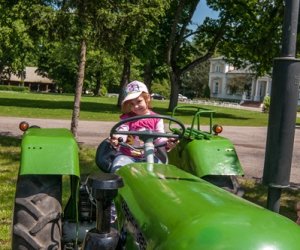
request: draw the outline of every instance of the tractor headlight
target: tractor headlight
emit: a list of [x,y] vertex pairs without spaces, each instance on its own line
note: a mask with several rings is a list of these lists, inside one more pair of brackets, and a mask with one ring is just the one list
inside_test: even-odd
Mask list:
[[215,124],[213,127],[213,132],[217,135],[223,131],[223,129],[221,125]]
[[20,130],[24,132],[29,128],[29,123],[25,122],[27,121],[22,121],[21,123],[20,121],[19,128]]

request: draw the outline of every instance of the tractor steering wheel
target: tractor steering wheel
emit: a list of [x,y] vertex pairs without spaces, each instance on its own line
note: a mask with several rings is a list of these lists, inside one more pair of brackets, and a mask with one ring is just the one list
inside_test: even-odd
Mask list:
[[[110,136],[111,138],[114,134],[123,135],[132,135],[137,136],[142,140],[147,142],[150,138],[153,141],[158,138],[173,138],[176,140],[178,140],[182,138],[185,132],[185,125],[176,119],[168,116],[158,115],[143,115],[141,116],[136,116],[125,119],[120,121],[112,127],[111,131],[110,132]],[[181,130],[177,129],[175,134],[175,130],[170,131],[173,133],[167,133],[155,132],[150,130],[138,131],[118,131],[117,128],[126,123],[143,119],[150,119],[148,118],[153,118],[171,121],[178,125],[179,125],[180,129]],[[133,147],[130,145],[124,142],[121,143],[126,147],[131,147],[135,149],[142,149],[145,147],[141,146],[136,147],[138,146]],[[160,143],[155,145],[156,148],[159,147],[165,146],[167,142],[166,141],[162,143]]]

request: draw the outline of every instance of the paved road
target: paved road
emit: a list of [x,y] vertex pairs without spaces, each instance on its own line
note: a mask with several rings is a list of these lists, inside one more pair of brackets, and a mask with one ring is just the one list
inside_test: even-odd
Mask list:
[[[235,146],[240,160],[245,171],[247,177],[261,178],[263,171],[265,152],[265,148],[267,131],[267,127],[233,127],[229,126],[224,128],[222,135],[231,139]],[[25,120],[32,124],[38,125],[44,127],[70,128],[70,121],[63,120],[43,119],[24,118],[6,117],[0,117],[0,134],[5,135],[19,136],[22,134],[18,127],[19,122]],[[78,141],[88,145],[97,147],[98,143],[108,136],[110,129],[115,122],[103,122],[79,121],[78,136]],[[291,179],[290,177],[291,183],[300,184],[300,129],[296,129],[294,145],[294,152],[292,162]]]

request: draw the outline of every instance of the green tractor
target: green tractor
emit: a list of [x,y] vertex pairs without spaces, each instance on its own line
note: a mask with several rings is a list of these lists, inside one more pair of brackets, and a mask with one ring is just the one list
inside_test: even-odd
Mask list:
[[[183,137],[176,148],[168,153],[168,157],[169,163],[178,167],[215,185],[223,188],[237,195],[242,196],[244,192],[238,182],[238,176],[243,176],[244,172],[239,160],[233,143],[227,138],[218,135],[224,130],[221,125],[212,123],[215,112],[211,110],[202,108],[195,106],[176,106],[173,111],[172,117],[176,118],[179,115],[188,115],[192,112],[194,115],[190,127],[187,127]],[[208,125],[205,129],[203,125],[205,119]],[[176,128],[172,128],[172,122],[170,122],[169,127],[171,131]]]
[[[78,157],[78,145],[68,129],[49,129],[30,127],[23,135],[20,168],[16,191],[12,230],[12,249],[143,249],[204,249],[215,250],[219,249],[238,250],[298,250],[300,246],[300,227],[288,219],[254,204],[205,180],[192,163],[189,167],[188,161],[193,163],[196,159],[188,159],[185,150],[177,150],[185,157],[177,158],[170,155],[171,164],[154,163],[155,139],[161,137],[173,138],[181,141],[176,147],[188,146],[192,150],[194,143],[198,149],[204,144],[193,142],[192,135],[195,131],[189,132],[182,123],[174,118],[166,116],[154,116],[172,124],[170,132],[165,134],[152,131],[116,131],[121,124],[138,119],[148,118],[151,116],[137,116],[117,123],[111,130],[110,134],[133,134],[139,136],[145,143],[146,162],[130,164],[121,168],[115,173],[106,173],[102,171],[92,174],[81,184]],[[67,205],[62,209],[62,176],[70,176],[70,196]],[[213,153],[205,158],[215,157]],[[112,220],[114,213],[116,213],[116,220]]]

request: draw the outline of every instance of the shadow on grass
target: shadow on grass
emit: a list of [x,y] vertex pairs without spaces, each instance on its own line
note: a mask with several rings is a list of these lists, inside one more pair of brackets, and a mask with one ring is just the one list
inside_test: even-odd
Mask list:
[[[36,109],[34,108],[43,109],[58,109],[73,110],[73,101],[61,101],[39,100],[18,99],[8,98],[0,98],[0,106],[23,108],[29,108]],[[96,112],[110,113],[114,114],[116,113],[120,113],[120,108],[116,104],[112,104],[95,102],[86,102],[82,101],[80,106],[81,111],[92,112]],[[252,119],[251,117],[236,115],[235,116],[235,112],[229,113],[219,112],[214,113],[214,119],[221,119],[244,120],[248,120]],[[164,115],[171,116],[172,112],[168,111],[167,108],[161,107],[154,107],[153,110],[159,114]],[[194,116],[195,110],[178,110],[178,116],[185,117],[189,117]],[[204,119],[205,118],[209,117],[209,114],[203,114]]]
[[[254,203],[259,205],[262,207],[266,208],[267,204],[268,194],[268,188],[267,186],[262,184],[260,180],[250,180],[252,181],[247,180],[243,182],[241,182],[241,184],[245,191],[245,194],[243,198]],[[295,207],[296,203],[300,200],[300,197],[298,188],[294,189],[290,188],[284,188],[286,189],[282,189],[282,192],[280,200],[280,214],[292,220],[292,221],[296,221],[297,217],[297,212],[296,214]]]
[[[60,101],[38,100],[18,99],[8,98],[0,98],[0,106],[15,107],[25,108],[29,108],[36,109],[34,108],[45,109],[60,109],[73,110],[73,101]],[[81,109],[82,111],[93,112],[100,112],[98,111],[110,113],[120,112],[119,106],[118,108],[116,104],[108,104],[93,102],[81,102]]]
[[12,163],[20,160],[20,152],[15,150],[15,148],[16,148],[20,149],[21,141],[21,139],[16,137],[1,135],[1,133],[0,132],[0,158],[6,160],[8,164],[11,164]]
[[10,134],[4,133],[0,133],[0,147],[20,147],[21,143],[21,138],[16,137],[12,136],[8,135]]
[[[220,112],[216,112],[213,117],[213,119],[223,119],[242,120],[247,120],[252,119],[251,117],[239,116],[232,114]],[[195,112],[196,111],[188,110],[178,110],[180,111],[176,112],[175,117],[190,117],[194,116]],[[164,108],[155,108],[154,106],[154,111],[162,115],[164,115],[171,116],[172,114],[173,113]],[[206,114],[201,115],[201,117],[206,118],[210,117],[210,115],[206,113]],[[211,109],[206,109],[209,110]]]

